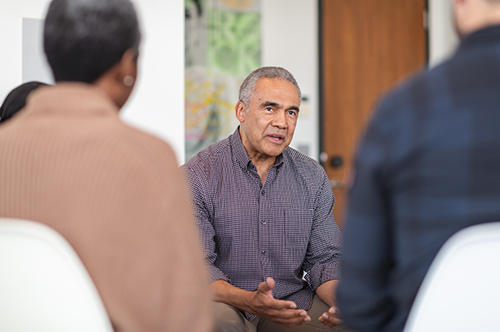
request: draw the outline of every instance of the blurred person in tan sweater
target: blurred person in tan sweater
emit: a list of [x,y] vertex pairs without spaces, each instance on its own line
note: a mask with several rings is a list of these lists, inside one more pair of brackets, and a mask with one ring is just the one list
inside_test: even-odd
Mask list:
[[116,331],[211,331],[212,319],[208,281],[192,216],[186,185],[172,150],[165,142],[126,125],[119,119],[118,113],[132,91],[137,74],[137,62],[140,34],[135,10],[129,0],[53,0],[49,6],[44,29],[44,48],[56,82],[54,87],[42,87],[30,94],[25,109],[0,127],[0,217],[20,218],[37,221],[52,227],[66,238],[79,255],[95,283]]

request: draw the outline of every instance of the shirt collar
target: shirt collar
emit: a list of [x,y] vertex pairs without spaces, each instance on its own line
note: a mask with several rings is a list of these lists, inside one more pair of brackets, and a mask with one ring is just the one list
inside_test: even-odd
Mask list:
[[[253,164],[247,153],[243,144],[241,138],[239,131],[239,125],[233,134],[229,137],[231,148],[232,146],[233,155],[235,159],[244,171],[248,170]],[[275,163],[273,167],[275,166],[279,168],[283,163],[284,159],[283,157],[283,153],[277,156]]]
[[490,26],[473,32],[465,37],[462,41],[457,51],[460,52],[467,51],[472,48],[476,48],[482,45],[491,45],[492,42],[500,42],[500,25],[496,25],[494,26]]

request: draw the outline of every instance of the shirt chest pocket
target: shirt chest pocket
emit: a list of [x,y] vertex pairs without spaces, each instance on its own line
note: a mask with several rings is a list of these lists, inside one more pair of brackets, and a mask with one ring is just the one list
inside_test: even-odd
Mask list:
[[302,252],[306,250],[308,245],[311,231],[314,211],[313,209],[286,209],[284,212],[284,226],[285,230],[284,234],[285,238],[285,247],[289,249],[294,249]]

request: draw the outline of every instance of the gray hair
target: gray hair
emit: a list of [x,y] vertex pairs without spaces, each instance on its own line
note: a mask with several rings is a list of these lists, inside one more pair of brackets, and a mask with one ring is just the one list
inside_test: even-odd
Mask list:
[[248,109],[251,97],[255,92],[255,86],[257,82],[260,78],[277,79],[281,79],[286,80],[293,84],[296,88],[299,96],[299,101],[301,97],[301,91],[299,86],[292,74],[287,70],[283,68],[279,67],[273,67],[269,66],[267,67],[262,67],[255,70],[249,74],[242,84],[239,91],[239,101],[243,102]]

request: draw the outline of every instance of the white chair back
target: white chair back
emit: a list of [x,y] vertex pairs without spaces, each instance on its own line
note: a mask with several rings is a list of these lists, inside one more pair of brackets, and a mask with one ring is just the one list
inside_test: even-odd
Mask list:
[[472,331],[491,332],[500,332],[500,221],[472,226],[459,231],[445,243],[434,260],[420,288],[413,305],[405,327],[404,332],[468,332]]
[[112,327],[101,299],[91,279],[81,261],[73,249],[63,237],[51,228],[36,222],[14,219],[0,218],[0,331],[11,332],[24,332],[28,331],[45,332],[73,331],[112,332]]

